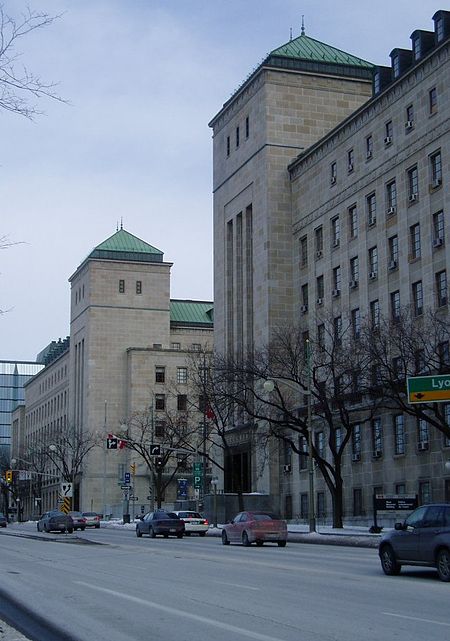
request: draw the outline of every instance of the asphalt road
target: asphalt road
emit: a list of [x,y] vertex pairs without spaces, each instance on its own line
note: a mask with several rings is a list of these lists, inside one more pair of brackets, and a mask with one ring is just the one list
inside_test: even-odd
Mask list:
[[219,538],[137,539],[131,530],[100,529],[74,535],[42,535],[39,540],[10,536],[18,526],[12,526],[6,534],[0,533],[1,588],[60,630],[60,639],[65,634],[78,641],[197,641],[201,638],[210,641],[332,641],[447,641],[450,637],[450,586],[439,581],[435,572],[427,569],[406,568],[399,577],[384,577],[375,549],[289,544],[285,549],[270,545],[260,547],[222,546]]

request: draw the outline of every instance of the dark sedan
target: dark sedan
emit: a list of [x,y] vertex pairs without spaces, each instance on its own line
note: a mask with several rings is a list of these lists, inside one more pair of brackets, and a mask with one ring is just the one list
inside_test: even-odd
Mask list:
[[158,510],[159,511],[150,512],[144,515],[136,525],[136,536],[141,538],[143,534],[148,534],[149,538],[154,538],[158,535],[163,535],[166,539],[171,535],[179,538],[183,537],[185,530],[185,524],[175,513]]
[[7,527],[7,520],[4,514],[2,513],[0,513],[0,527]]
[[379,546],[379,554],[383,571],[388,575],[398,575],[403,565],[435,567],[441,580],[450,583],[450,504],[430,504],[419,507],[401,523],[396,523],[394,531],[389,532],[384,535]]
[[40,532],[48,532],[55,531],[73,533],[73,529],[74,529],[72,517],[58,510],[53,510],[43,514],[37,522],[37,530]]

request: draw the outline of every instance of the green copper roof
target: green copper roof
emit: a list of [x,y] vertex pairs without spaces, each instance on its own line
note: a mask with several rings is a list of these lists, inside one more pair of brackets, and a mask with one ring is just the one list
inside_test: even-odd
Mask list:
[[300,60],[338,64],[367,68],[373,68],[372,64],[355,56],[342,51],[334,47],[321,42],[302,34],[298,37],[270,52],[269,56],[281,56]]
[[199,326],[213,326],[213,303],[211,302],[187,300],[170,300],[170,317],[171,323],[180,324],[185,324]]
[[100,244],[89,254],[89,258],[97,258],[113,260],[126,260],[144,262],[163,262],[163,252],[150,245],[122,228],[117,232]]

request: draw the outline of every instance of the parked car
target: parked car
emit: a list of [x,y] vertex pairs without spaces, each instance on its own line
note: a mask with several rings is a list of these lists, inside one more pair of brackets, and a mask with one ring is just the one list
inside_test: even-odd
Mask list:
[[45,513],[41,516],[37,523],[37,530],[45,532],[57,531],[64,532],[73,533],[74,527],[72,517],[58,510],[53,510]]
[[80,529],[84,531],[86,527],[86,519],[81,512],[77,511],[70,511],[68,514],[72,517],[74,530]]
[[143,534],[148,534],[150,538],[154,538],[158,535],[162,535],[166,538],[170,535],[178,536],[176,538],[182,538],[185,531],[185,526],[184,521],[179,518],[174,512],[168,512],[161,510],[156,511],[145,514],[136,525],[136,536],[141,538]]
[[430,504],[419,507],[407,517],[403,523],[396,523],[394,530],[384,534],[379,545],[379,554],[382,567],[385,574],[390,576],[399,574],[403,565],[436,567],[439,577],[443,581],[450,582],[450,504]]
[[7,527],[7,519],[3,513],[0,513],[0,527]]
[[175,511],[174,513],[185,522],[185,535],[188,536],[192,533],[196,533],[200,536],[205,536],[208,530],[209,526],[208,520],[201,516],[200,512],[190,511]]
[[260,511],[262,512],[241,512],[228,524],[224,525],[222,531],[222,541],[223,545],[227,545],[232,542],[241,543],[245,546],[250,546],[254,541],[257,546],[262,546],[266,542],[276,542],[279,547],[285,547],[287,540],[287,527],[286,522],[273,513]]
[[101,518],[100,514],[99,514],[95,512],[83,512],[82,515],[85,519],[86,523],[85,522],[86,527],[91,527],[100,528],[100,524]]

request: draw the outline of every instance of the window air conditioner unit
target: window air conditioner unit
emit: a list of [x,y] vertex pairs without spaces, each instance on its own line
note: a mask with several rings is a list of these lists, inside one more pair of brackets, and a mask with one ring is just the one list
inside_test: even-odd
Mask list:
[[351,280],[349,283],[349,287],[352,289],[354,289],[358,287],[358,280]]
[[367,151],[366,156],[367,159],[371,159],[372,157],[372,151],[368,150],[370,151]]
[[386,136],[384,139],[385,146],[386,145],[388,145],[392,143],[392,137],[390,136]]
[[322,250],[317,250],[316,253],[316,258],[319,259],[323,256],[323,254]]
[[302,314],[307,313],[308,309],[308,305],[302,305],[300,309]]
[[394,215],[396,212],[396,208],[393,206],[392,206],[388,208],[387,213],[388,216]]
[[376,218],[375,216],[371,218],[370,218],[368,222],[369,227],[371,227],[375,225],[376,223]]
[[353,163],[349,163],[348,166],[348,171],[349,173],[353,171],[354,167]]
[[396,269],[398,265],[397,260],[390,260],[389,264],[388,265],[388,269],[391,271]]
[[291,464],[285,464],[283,467],[284,472],[286,473],[290,473],[291,471]]
[[411,194],[410,194],[409,198],[409,202],[415,202],[417,200],[418,196],[418,194],[417,193],[413,193]]
[[369,273],[369,278],[370,280],[374,280],[377,279],[377,272],[373,271]]
[[323,303],[323,298],[319,297],[318,297],[316,301],[317,305],[322,305]]
[[373,453],[373,458],[380,458],[382,454],[381,450],[374,450]]
[[331,185],[334,185],[335,184],[337,179],[336,176],[331,176]]
[[335,298],[340,296],[340,290],[338,289],[333,289],[332,292],[332,296],[335,297]]
[[433,240],[433,247],[436,248],[441,247],[443,244],[443,238],[439,237],[438,237]]
[[414,126],[414,122],[409,120],[405,122],[405,129],[408,130],[412,129]]
[[352,461],[355,462],[359,461],[361,458],[361,454],[359,453],[354,453],[352,456]]
[[434,189],[442,185],[442,180],[441,178],[437,178],[433,180],[432,184],[432,188],[434,188]]
[[428,442],[424,441],[418,443],[418,450],[420,451],[424,451],[428,450],[429,445]]

